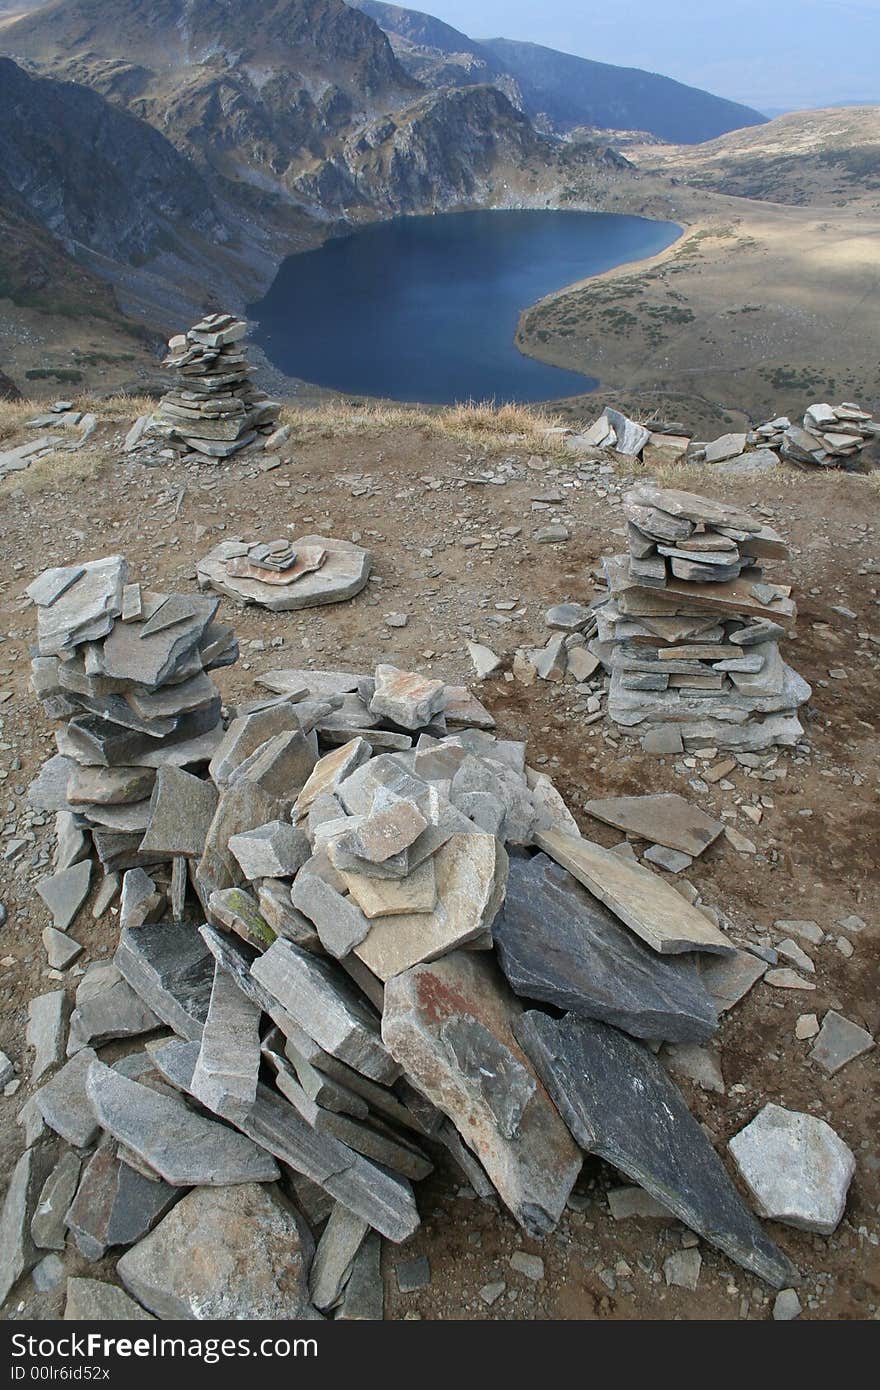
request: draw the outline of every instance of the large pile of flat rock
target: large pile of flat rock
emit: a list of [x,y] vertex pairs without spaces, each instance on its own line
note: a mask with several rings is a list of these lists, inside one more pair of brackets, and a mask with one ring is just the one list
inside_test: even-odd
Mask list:
[[[36,581],[41,647],[57,684],[39,690],[56,715],[74,683],[76,699],[105,703],[78,709],[60,744],[64,778],[54,758],[37,782],[37,804],[62,783],[76,827],[140,838],[125,860],[115,959],[91,965],[78,986],[63,1063],[30,1101],[30,1145],[14,1175],[8,1228],[15,1232],[0,1295],[48,1249],[62,1249],[70,1236],[88,1261],[121,1253],[115,1272],[130,1295],[157,1317],[382,1317],[380,1239],[404,1243],[420,1225],[414,1187],[443,1156],[473,1195],[502,1203],[530,1237],[545,1237],[559,1222],[587,1153],[597,1154],[735,1262],[779,1288],[798,1276],[747,1206],[656,1052],[658,1043],[700,1045],[716,1032],[719,1016],[767,966],[734,946],[723,930],[651,869],[583,837],[553,782],[527,764],[525,744],[495,735],[492,718],[467,689],[383,664],[372,673],[280,669],[262,678],[266,696],[236,712],[218,739],[213,727],[209,764],[171,757],[174,730],[131,728],[117,716],[161,717],[130,702],[133,689],[173,700],[194,679],[188,668],[219,655],[206,609],[151,633],[126,613],[125,565],[116,557],[85,573],[89,603],[51,597],[49,576]],[[28,1035],[40,1080],[63,1060],[67,995],[61,989],[32,1002]],[[699,854],[722,828],[678,797],[661,820]],[[137,806],[138,829],[97,830],[95,805]],[[130,778],[156,774],[148,802],[122,785],[113,739],[122,739]],[[788,1139],[791,1171],[815,1173],[816,1152],[803,1152],[802,1129]],[[59,1155],[46,1149],[44,1126],[73,1146]],[[621,807],[595,803],[605,820],[620,824]],[[779,1217],[775,1198],[761,1189],[761,1212]],[[843,1197],[852,1171],[838,1155]],[[143,758],[148,737],[160,756]]]
[[641,737],[646,751],[663,752],[706,746],[745,752],[796,744],[804,735],[796,711],[812,694],[809,685],[782,659],[778,643],[794,626],[797,611],[788,585],[768,582],[759,566],[762,560],[787,557],[783,539],[762,521],[734,505],[645,482],[624,495],[629,550],[602,560],[610,596],[597,611],[597,636],[590,648],[610,672],[607,714],[627,735]]
[[215,314],[207,317],[186,332],[170,339],[168,355],[162,365],[177,372],[177,384],[161,401],[157,416],[158,423],[164,426],[170,438],[182,441],[196,452],[218,458],[226,458],[255,442],[260,432],[272,433],[281,409],[251,382],[244,342],[247,332],[247,324],[227,314]]
[[839,467],[862,451],[868,443],[880,438],[880,423],[875,422],[870,412],[864,410],[854,403],[844,403],[835,407],[821,402],[810,406],[804,415],[802,428],[787,422],[773,422],[783,424],[782,438],[779,442],[781,457],[795,463],[829,467]]

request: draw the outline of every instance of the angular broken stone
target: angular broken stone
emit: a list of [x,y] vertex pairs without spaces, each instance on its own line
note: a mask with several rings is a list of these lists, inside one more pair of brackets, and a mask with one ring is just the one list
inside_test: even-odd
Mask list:
[[795,1282],[797,1271],[765,1235],[740,1198],[712,1145],[657,1059],[645,1047],[612,1027],[569,1014],[558,1020],[533,1011],[521,1017],[515,1029],[576,1140],[586,1152],[598,1154],[674,1212],[679,1219],[742,1266],[778,1288]]
[[231,723],[209,764],[209,770],[212,781],[221,788],[227,783],[233,771],[270,739],[280,733],[288,731],[301,732],[301,720],[292,701],[285,701],[234,719]]
[[308,779],[297,796],[294,809],[298,819],[307,814],[318,797],[335,792],[337,786],[357,768],[369,760],[372,752],[370,745],[361,737],[356,737],[323,757],[316,763]]
[[369,706],[371,712],[383,716],[404,729],[417,729],[430,724],[434,716],[442,711],[445,698],[445,688],[442,681],[425,677],[417,673],[405,672],[386,664],[379,664],[375,672],[376,687]]
[[[121,614],[123,589],[127,576],[127,567],[123,556],[116,555],[89,562],[81,566],[82,573],[54,597],[50,605],[38,607],[38,643],[41,656],[55,655],[85,641],[95,641],[111,631],[115,618]],[[52,584],[43,574],[35,582],[39,592],[45,592]]]
[[41,607],[50,607],[79,579],[86,573],[82,564],[47,569],[28,585],[24,591],[34,604]]
[[64,1250],[66,1241],[66,1230],[65,1217],[78,1187],[81,1164],[80,1157],[71,1150],[66,1150],[43,1184],[31,1222],[30,1232],[33,1242],[40,1249]]
[[376,1232],[371,1231],[362,1244],[354,1262],[338,1308],[335,1315],[335,1320],[384,1320],[384,1287],[381,1270],[381,1240]]
[[677,794],[654,794],[645,796],[609,798],[587,802],[583,809],[590,815],[625,832],[630,833],[692,856],[700,855],[721,833],[723,825]]
[[118,1261],[117,1271],[127,1289],[146,1307],[162,1319],[229,1320],[281,1320],[311,1318],[316,1315],[308,1300],[306,1281],[313,1245],[304,1222],[276,1191],[248,1182],[220,1189],[199,1188],[183,1197],[156,1228]]
[[251,974],[279,1003],[304,1031],[330,1053],[373,1080],[389,1084],[399,1075],[399,1069],[382,1044],[377,1016],[335,964],[302,950],[289,941],[278,939],[252,965]]
[[52,914],[56,930],[66,931],[72,924],[89,891],[91,876],[91,861],[86,859],[37,882],[37,891]]
[[326,1311],[337,1304],[352,1271],[353,1264],[370,1228],[367,1223],[337,1203],[334,1207],[317,1247],[309,1278],[309,1288],[313,1304],[322,1311]]
[[828,1075],[834,1075],[849,1062],[869,1051],[875,1045],[871,1034],[833,1010],[829,1010],[825,1015],[809,1057]]
[[76,995],[76,1006],[71,1016],[67,1047],[69,1057],[92,1045],[99,1046],[111,1040],[138,1036],[160,1027],[161,1019],[146,1004],[122,976],[116,965],[111,962],[94,962],[87,970],[78,987]]
[[251,894],[240,888],[230,888],[212,892],[208,901],[207,914],[213,924],[218,924],[234,932],[244,940],[261,950],[265,949],[275,940],[275,935],[259,911],[257,902]]
[[67,798],[72,806],[101,805],[122,805],[140,802],[150,798],[157,774],[155,769],[139,767],[109,767],[76,765],[67,786]]
[[[264,1085],[259,1085],[256,1103],[249,1116],[238,1122],[238,1127],[284,1164],[324,1187],[328,1193],[395,1242],[407,1239],[418,1226],[419,1220],[411,1187],[406,1180],[367,1160],[330,1134],[316,1132],[284,1098]],[[188,1090],[195,1063],[195,1045],[174,1041],[152,1050],[158,1069],[179,1089]]]
[[55,1151],[51,1145],[37,1144],[27,1148],[13,1168],[0,1217],[0,1303],[4,1303],[13,1287],[24,1274],[34,1267],[40,1257],[31,1235],[31,1222],[42,1188],[53,1167]]
[[112,1247],[129,1245],[144,1236],[176,1201],[178,1194],[174,1187],[144,1175],[119,1159],[113,1142],[104,1142],[86,1164],[76,1195],[66,1215],[66,1225],[73,1235],[79,1251],[90,1261],[98,1260]]
[[26,1043],[36,1051],[31,1074],[31,1082],[37,1082],[49,1069],[61,1063],[64,1053],[65,1030],[70,1010],[70,1002],[64,990],[58,990],[33,998],[28,1005],[28,1022],[26,1032]]
[[246,878],[250,881],[263,878],[278,878],[293,877],[311,854],[310,842],[304,831],[293,826],[289,823],[276,820],[233,836],[229,839],[229,848],[238,861]]
[[221,797],[207,834],[204,851],[196,869],[196,888],[204,905],[212,893],[244,883],[245,877],[237,860],[229,848],[229,842],[235,835],[277,818],[285,809],[277,798],[249,781],[242,781],[226,790]]
[[357,873],[342,872],[341,876],[348,892],[365,917],[371,921],[377,918],[391,916],[397,917],[415,913],[431,913],[437,905],[437,880],[434,858],[428,858],[401,880],[381,879]]
[[64,970],[81,955],[83,948],[81,944],[65,934],[52,927],[45,927],[41,935],[43,944],[46,950],[48,964],[51,969]]
[[339,849],[378,865],[408,849],[428,827],[428,821],[415,803],[404,800],[397,800],[359,821],[356,827],[337,841]]
[[217,790],[211,782],[196,777],[181,768],[166,766],[158,769],[150,801],[150,818],[141,846],[141,853],[167,857],[177,855],[198,858],[202,855],[208,831],[216,811],[218,800]]
[[88,1093],[100,1125],[152,1168],[172,1186],[211,1185],[274,1181],[280,1173],[273,1159],[244,1136],[225,1126],[201,1116],[174,1097],[159,1094],[96,1061],[90,1068],[87,1083]]
[[86,1148],[93,1142],[98,1132],[98,1127],[92,1107],[86,1091],[86,1080],[90,1064],[98,1059],[92,1048],[85,1047],[67,1062],[52,1079],[37,1091],[32,1099],[46,1123],[75,1148]]
[[504,898],[507,879],[507,854],[494,835],[476,833],[471,835],[453,835],[435,857],[437,904],[431,913],[420,912],[375,920],[368,935],[355,949],[358,959],[384,982],[419,962],[433,959],[455,948],[477,939],[490,929]]
[[192,1083],[192,1092],[208,1109],[234,1119],[247,1114],[255,1103],[260,1063],[260,1032],[261,1009],[244,994],[233,977],[216,962],[210,1003]]
[[734,950],[720,930],[712,925],[697,909],[686,903],[671,885],[658,876],[636,864],[626,862],[612,852],[587,840],[554,832],[538,831],[534,842],[568,871],[653,949],[662,954],[701,951],[726,955]]
[[492,963],[468,951],[457,951],[429,964],[419,965],[392,979],[386,988],[382,1038],[418,1089],[452,1120],[467,1145],[474,1151],[511,1213],[530,1234],[544,1235],[555,1227],[580,1169],[580,1156],[513,1032],[522,1008]]
[[148,922],[157,922],[161,916],[165,905],[165,896],[142,867],[127,870],[123,877],[120,910],[120,925],[123,929],[141,926]]
[[317,875],[300,876],[294,883],[291,892],[291,900],[294,907],[314,923],[322,945],[329,954],[337,958],[348,955],[370,933],[371,925],[355,901],[342,895]]
[[92,1322],[154,1320],[143,1308],[116,1286],[103,1281],[80,1277],[70,1277],[67,1282],[64,1320]]
[[763,1216],[800,1229],[828,1235],[834,1232],[843,1216],[848,1188],[855,1170],[855,1159],[850,1149],[824,1120],[769,1103],[729,1141],[729,1150],[739,1172]]
[[724,1013],[737,1004],[768,971],[768,963],[748,951],[736,950],[734,954],[723,957],[698,956],[698,966],[703,983],[710,995],[719,1013]]
[[208,1008],[214,973],[213,957],[203,939],[190,923],[158,923],[122,932],[113,963],[143,1002],[181,1037],[199,1040]]
[[501,967],[516,994],[618,1026],[637,1037],[683,1042],[701,1042],[717,1030],[717,1014],[690,956],[663,958],[641,942],[565,870],[541,853],[530,860],[516,855],[510,862],[506,901],[492,929]]

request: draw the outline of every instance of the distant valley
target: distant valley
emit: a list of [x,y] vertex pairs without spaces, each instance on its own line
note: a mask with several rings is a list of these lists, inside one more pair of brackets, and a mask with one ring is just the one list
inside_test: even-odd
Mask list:
[[[523,351],[584,376],[599,376],[606,392],[635,407],[650,395],[673,408],[683,393],[713,420],[783,407],[793,383],[877,391],[877,313],[864,287],[880,212],[877,107],[791,114],[769,122],[757,112],[659,76],[500,39],[479,43],[425,14],[366,0],[237,0],[56,0],[0,12],[0,188],[4,234],[0,248],[0,291],[9,307],[0,330],[0,365],[15,379],[56,371],[109,388],[143,381],[152,369],[152,342],[196,312],[223,304],[239,310],[265,294],[285,256],[367,223],[411,213],[497,208],[552,208],[632,214],[683,224],[686,238],[652,265],[622,269],[524,308],[516,340]],[[287,382],[305,399],[310,388]],[[573,399],[573,413],[593,407]]]

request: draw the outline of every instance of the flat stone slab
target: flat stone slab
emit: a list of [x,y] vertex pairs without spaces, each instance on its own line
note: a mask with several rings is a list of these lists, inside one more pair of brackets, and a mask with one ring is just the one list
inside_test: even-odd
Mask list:
[[31,1220],[31,1236],[35,1245],[40,1249],[64,1250],[66,1241],[66,1230],[65,1217],[77,1190],[81,1167],[81,1160],[77,1154],[69,1149],[64,1152],[41,1188],[38,1201]]
[[168,766],[159,768],[152,791],[148,826],[140,847],[143,854],[155,853],[160,857],[179,855],[197,859],[203,852],[208,831],[217,808],[219,796],[213,782],[195,777],[181,768]]
[[492,929],[500,964],[513,990],[524,998],[546,1002],[558,1008],[616,1025],[637,1037],[680,1042],[702,1042],[717,1030],[717,1013],[690,956],[663,958],[646,946],[570,874],[542,853],[530,859],[515,855],[510,862],[506,901]]
[[89,891],[92,865],[90,860],[86,859],[38,882],[36,890],[52,914],[55,928],[60,931],[66,931],[72,924]]
[[354,900],[340,893],[317,874],[304,874],[295,879],[291,892],[292,906],[302,913],[314,924],[322,945],[329,954],[337,958],[347,956],[369,933],[371,924]]
[[121,974],[144,1003],[164,1022],[183,1038],[200,1040],[207,1014],[214,973],[213,956],[204,941],[191,924],[163,922],[125,930],[121,934],[114,961]]
[[[80,575],[60,593],[56,592],[52,603],[38,607],[38,645],[41,656],[55,655],[85,641],[95,641],[111,631],[115,618],[122,612],[122,591],[127,578],[127,567],[123,556],[114,555],[84,564]],[[53,583],[43,573],[32,585],[40,593]],[[58,571],[48,572],[56,577]]]
[[654,950],[662,954],[698,951],[728,955],[734,950],[721,931],[715,927],[695,908],[688,904],[670,884],[643,867],[626,861],[590,841],[552,831],[537,831],[534,843],[568,871]]
[[504,848],[494,835],[476,833],[471,835],[453,835],[434,856],[437,902],[432,913],[418,912],[375,920],[366,938],[354,948],[357,956],[383,983],[420,962],[434,959],[457,947],[476,940],[491,928],[504,898],[507,880],[508,862]]
[[428,858],[403,879],[397,880],[377,878],[358,873],[342,872],[341,876],[350,895],[366,918],[371,921],[377,918],[431,913],[437,905],[437,879],[434,858]]
[[824,1120],[771,1103],[766,1105],[750,1123],[729,1141],[730,1153],[761,1214],[766,1217],[800,1229],[828,1235],[834,1231],[843,1217],[849,1185],[855,1170],[855,1159],[850,1149]]
[[790,1286],[798,1275],[788,1260],[767,1237],[738,1194],[714,1148],[657,1059],[643,1045],[604,1024],[567,1015],[558,1020],[533,1011],[520,1018],[515,1029],[578,1144],[587,1152],[599,1154],[671,1211],[687,1225],[742,1266],[777,1287]]
[[313,1247],[307,1227],[297,1212],[273,1191],[251,1182],[216,1190],[200,1188],[186,1195],[150,1234],[121,1258],[116,1269],[127,1289],[159,1318],[171,1320],[285,1320],[317,1317],[309,1301],[306,1280]]
[[70,1277],[67,1281],[64,1320],[92,1322],[154,1320],[143,1308],[118,1287],[104,1281],[80,1277]]
[[0,1215],[0,1304],[4,1303],[13,1287],[24,1274],[34,1267],[41,1256],[31,1236],[31,1221],[42,1188],[53,1167],[54,1151],[51,1146],[36,1144],[25,1150],[13,1169]]
[[382,1037],[417,1089],[448,1116],[480,1162],[515,1219],[532,1235],[543,1236],[555,1227],[580,1170],[581,1157],[513,1031],[522,1009],[493,962],[470,951],[456,951],[430,964],[421,964],[392,979],[386,987]]
[[121,1160],[113,1141],[104,1141],[87,1162],[75,1197],[64,1219],[81,1254],[90,1261],[99,1260],[110,1248],[130,1245],[148,1232],[178,1198],[177,1190],[151,1173],[142,1173]]
[[871,1033],[832,1010],[825,1014],[821,1027],[809,1056],[827,1075],[834,1075],[851,1061],[869,1051],[875,1045]]
[[78,987],[68,1035],[67,1052],[70,1057],[89,1045],[99,1046],[112,1040],[138,1036],[158,1028],[162,1021],[122,976],[116,965],[111,962],[95,962],[87,970]]
[[627,833],[633,834],[694,857],[702,853],[721,833],[723,825],[681,796],[675,793],[601,799],[587,802],[583,809],[590,815]]
[[216,1122],[204,1118],[172,1096],[161,1095],[97,1062],[90,1066],[87,1088],[98,1122],[173,1186],[220,1185],[232,1183],[271,1182],[279,1176],[279,1169],[273,1159],[244,1136]]
[[327,960],[300,949],[291,942],[279,938],[252,965],[251,974],[308,1035],[327,1051],[373,1080],[390,1085],[399,1074],[399,1069],[381,1041],[378,1017],[339,967]]
[[[399,1242],[411,1236],[420,1223],[411,1186],[405,1179],[369,1161],[332,1135],[316,1131],[287,1100],[265,1085],[259,1085],[256,1104],[247,1117],[233,1122],[259,1145],[295,1172],[309,1179],[392,1241]],[[151,1048],[151,1054],[161,1074],[182,1090],[189,1091],[197,1053],[194,1044],[175,1041]]]
[[59,1064],[63,1059],[66,1027],[70,1011],[70,1002],[65,990],[57,990],[33,998],[28,1005],[28,1020],[25,1038],[27,1045],[35,1050],[35,1056],[31,1073],[31,1083],[36,1082],[51,1068]]
[[192,1092],[208,1109],[231,1118],[248,1113],[255,1103],[260,1063],[260,1032],[261,1009],[240,988],[233,976],[225,971],[217,960],[208,1012],[192,1083]]
[[698,965],[703,983],[710,995],[719,1014],[727,1011],[736,1005],[767,972],[769,963],[747,951],[736,950],[734,954],[724,957],[698,956]]
[[228,573],[227,561],[237,557],[233,552],[241,548],[234,543],[222,542],[197,563],[197,576],[202,590],[211,588],[244,605],[258,605],[275,612],[291,611],[344,601],[352,598],[365,587],[372,567],[372,557],[370,552],[350,542],[310,534],[291,541],[294,551],[315,548],[325,550],[325,561],[318,570],[305,574],[294,583],[280,588],[254,579],[233,577]]
[[34,1102],[47,1125],[75,1148],[87,1148],[98,1135],[98,1126],[86,1089],[86,1083],[89,1067],[98,1058],[91,1048],[85,1047],[67,1062],[34,1096]]
[[229,848],[238,861],[248,881],[264,878],[282,878],[293,877],[312,854],[306,833],[287,822],[273,821],[230,837]]
[[309,1286],[313,1304],[323,1312],[336,1305],[350,1276],[355,1259],[370,1228],[367,1223],[340,1204],[335,1204],[318,1244],[309,1277]]

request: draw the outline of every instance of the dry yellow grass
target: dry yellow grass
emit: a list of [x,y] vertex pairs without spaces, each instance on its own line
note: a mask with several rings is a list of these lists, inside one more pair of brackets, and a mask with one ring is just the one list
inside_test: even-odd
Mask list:
[[382,404],[354,407],[333,401],[321,404],[314,408],[285,407],[281,420],[291,428],[293,438],[299,442],[322,438],[339,438],[377,435],[387,430],[404,429],[420,430],[433,437],[442,436],[469,447],[489,452],[528,448],[543,454],[560,454],[564,452],[563,440],[549,432],[563,423],[557,416],[521,405],[468,404],[431,411],[408,407],[387,406]]

